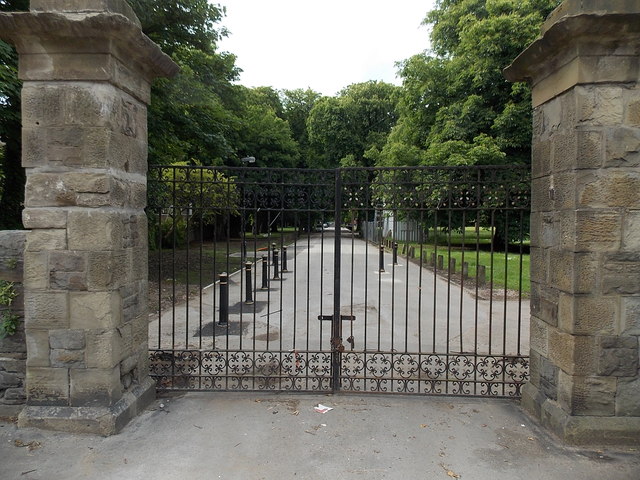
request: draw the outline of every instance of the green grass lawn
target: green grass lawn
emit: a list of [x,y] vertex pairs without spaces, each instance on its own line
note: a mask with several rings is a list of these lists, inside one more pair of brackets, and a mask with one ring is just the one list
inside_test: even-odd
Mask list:
[[[428,265],[434,252],[438,256],[442,255],[444,267],[442,274],[448,275],[449,258],[455,259],[456,276],[459,278],[463,262],[468,263],[468,277],[475,280],[477,273],[477,265],[485,265],[486,277],[486,285],[493,283],[494,288],[506,288],[510,290],[522,290],[523,294],[529,295],[531,289],[530,284],[530,254],[508,253],[495,251],[491,252],[489,246],[491,245],[492,233],[490,229],[482,228],[477,230],[473,227],[467,227],[464,233],[459,231],[445,232],[440,231],[436,233],[431,229],[428,239],[422,246],[423,263]],[[420,258],[420,244],[410,243],[415,249],[416,258]],[[405,244],[401,244],[399,248],[400,252]],[[528,239],[522,243],[528,246]]]

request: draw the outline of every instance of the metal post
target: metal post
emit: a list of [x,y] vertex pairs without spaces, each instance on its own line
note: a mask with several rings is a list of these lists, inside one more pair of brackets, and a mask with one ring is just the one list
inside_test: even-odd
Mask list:
[[398,244],[399,243],[395,242],[393,244],[393,264],[396,265],[398,264]]
[[252,277],[252,262],[245,262],[246,286],[246,297],[245,304],[254,304],[253,300]]
[[278,261],[279,253],[277,249],[274,249],[272,255],[273,264],[274,270],[274,274],[273,279],[276,280],[280,279],[279,272],[279,266]]
[[241,256],[242,260],[245,260],[247,257],[247,244],[246,240],[244,240],[242,241],[241,250]]
[[384,244],[381,244],[379,248],[379,272],[383,272],[385,271],[384,266]]
[[262,258],[262,284],[261,289],[264,290],[268,290],[268,259],[267,255],[263,255]]
[[288,272],[287,263],[287,248],[288,247],[284,246],[282,248],[282,273],[286,273]]
[[270,251],[271,257],[270,259],[273,264],[273,255],[275,254],[276,250],[276,244],[274,241],[271,245],[271,247]]
[[219,314],[219,325],[227,325],[228,323],[229,292],[228,287],[228,273],[221,273],[219,276],[220,305]]

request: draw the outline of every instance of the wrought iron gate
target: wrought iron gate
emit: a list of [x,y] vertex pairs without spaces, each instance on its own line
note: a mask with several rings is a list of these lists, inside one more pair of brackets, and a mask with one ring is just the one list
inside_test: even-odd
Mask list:
[[150,204],[148,210],[151,243],[150,264],[151,307],[150,336],[151,373],[161,389],[334,391],[504,396],[517,396],[528,375],[528,236],[530,182],[528,171],[521,167],[379,168],[350,168],[331,170],[195,167],[155,167],[150,173]]

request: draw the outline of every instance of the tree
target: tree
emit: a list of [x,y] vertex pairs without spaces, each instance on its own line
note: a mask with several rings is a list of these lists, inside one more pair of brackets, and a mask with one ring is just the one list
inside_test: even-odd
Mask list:
[[[17,54],[12,46],[0,40],[0,229],[17,229],[22,228],[22,211],[24,200],[24,192],[25,176],[21,161],[21,134],[20,95],[21,83],[17,77]],[[26,11],[29,7],[29,0],[0,0],[0,11]]]
[[323,97],[316,102],[309,115],[307,122],[310,145],[319,152],[322,158],[320,166],[329,168],[337,166],[343,160],[351,162],[351,154],[359,166],[370,166],[372,162],[365,153],[373,149],[379,150],[384,146],[388,135],[396,121],[397,87],[383,82],[371,81],[351,85],[342,90],[337,97]]
[[299,159],[298,145],[293,138],[289,124],[278,113],[284,116],[284,110],[278,94],[269,87],[261,87],[253,89],[237,86],[238,94],[243,104],[239,112],[240,122],[237,129],[235,142],[238,157],[252,156],[256,158],[255,166],[287,168],[297,166]]
[[281,92],[282,103],[284,110],[284,117],[289,124],[293,139],[297,142],[300,154],[300,160],[297,167],[305,167],[319,164],[319,156],[315,150],[311,147],[307,126],[307,121],[311,111],[318,100],[322,97],[321,94],[310,89],[296,89],[294,90],[285,90]]
[[210,4],[205,0],[173,0],[169,2],[158,2],[150,0],[130,0],[131,4],[139,18],[144,32],[162,48],[182,69],[176,79],[159,79],[152,85],[152,101],[149,110],[149,164],[172,164],[176,162],[186,162],[205,165],[218,165],[235,156],[235,149],[232,141],[233,131],[238,126],[236,93],[231,82],[240,75],[233,54],[217,51],[217,42],[228,33],[225,28],[217,26],[225,15],[225,9],[218,5]]
[[428,14],[424,23],[432,26],[432,54],[417,55],[399,64],[403,80],[402,96],[399,102],[400,119],[380,155],[380,162],[387,165],[402,165],[409,152],[418,158],[413,164],[436,165],[457,165],[475,163],[528,163],[530,158],[531,113],[529,88],[522,84],[511,84],[504,79],[501,71],[538,35],[540,26],[550,11],[559,4],[559,0],[438,0],[435,9]]

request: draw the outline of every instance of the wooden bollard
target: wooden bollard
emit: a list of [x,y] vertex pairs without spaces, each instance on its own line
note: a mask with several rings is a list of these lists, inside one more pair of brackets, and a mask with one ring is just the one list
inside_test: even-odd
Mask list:
[[468,279],[469,271],[469,263],[467,262],[463,262],[462,265],[462,276],[464,279]]
[[437,266],[438,269],[442,270],[444,269],[443,264],[444,266],[444,256],[442,255],[438,255],[437,260],[438,265]]
[[477,270],[477,284],[480,285],[484,285],[486,282],[486,267],[483,265],[478,265]]
[[456,267],[456,258],[450,257],[449,260],[449,268],[451,273],[455,273]]

